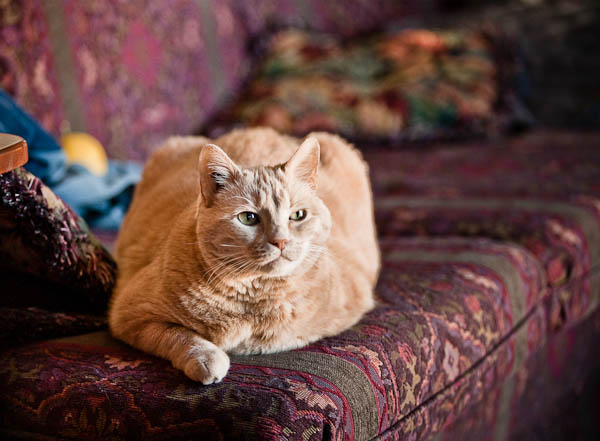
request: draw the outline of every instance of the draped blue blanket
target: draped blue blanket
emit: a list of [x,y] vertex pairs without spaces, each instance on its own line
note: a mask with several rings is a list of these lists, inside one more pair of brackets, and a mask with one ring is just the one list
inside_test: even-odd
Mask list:
[[71,207],[74,211],[85,219],[92,228],[103,229],[118,229],[132,197],[134,187],[141,177],[141,168],[139,164],[123,161],[110,160],[107,174],[103,176],[97,176],[78,164],[67,165],[66,156],[54,138],[48,133],[30,116],[17,105],[5,92],[0,89],[0,132],[11,133],[23,137],[28,143],[29,161],[24,167],[38,177]]

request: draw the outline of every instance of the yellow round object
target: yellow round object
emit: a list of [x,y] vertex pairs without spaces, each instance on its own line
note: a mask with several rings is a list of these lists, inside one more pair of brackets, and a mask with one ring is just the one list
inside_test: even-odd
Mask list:
[[100,176],[104,175],[108,170],[108,161],[107,156],[100,142],[94,137],[86,133],[78,132],[74,132],[61,136],[61,144],[67,158],[67,163],[76,163],[84,166],[91,172]]

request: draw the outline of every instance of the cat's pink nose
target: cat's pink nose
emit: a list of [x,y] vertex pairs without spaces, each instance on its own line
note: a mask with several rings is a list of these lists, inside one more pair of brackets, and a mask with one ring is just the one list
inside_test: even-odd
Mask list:
[[274,245],[280,249],[282,252],[286,245],[289,241],[288,239],[287,239],[273,239],[270,243]]

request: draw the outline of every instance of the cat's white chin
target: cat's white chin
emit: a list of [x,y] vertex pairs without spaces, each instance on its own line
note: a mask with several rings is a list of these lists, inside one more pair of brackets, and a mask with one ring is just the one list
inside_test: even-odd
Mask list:
[[267,263],[262,268],[266,275],[272,277],[285,277],[291,275],[298,265],[298,261],[292,260],[280,254],[280,255],[275,258]]

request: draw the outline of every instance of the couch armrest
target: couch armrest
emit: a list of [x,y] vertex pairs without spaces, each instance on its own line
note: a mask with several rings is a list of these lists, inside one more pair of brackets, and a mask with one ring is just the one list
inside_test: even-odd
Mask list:
[[27,143],[24,139],[18,136],[4,133],[0,133],[0,174],[10,171],[25,164],[28,159]]

